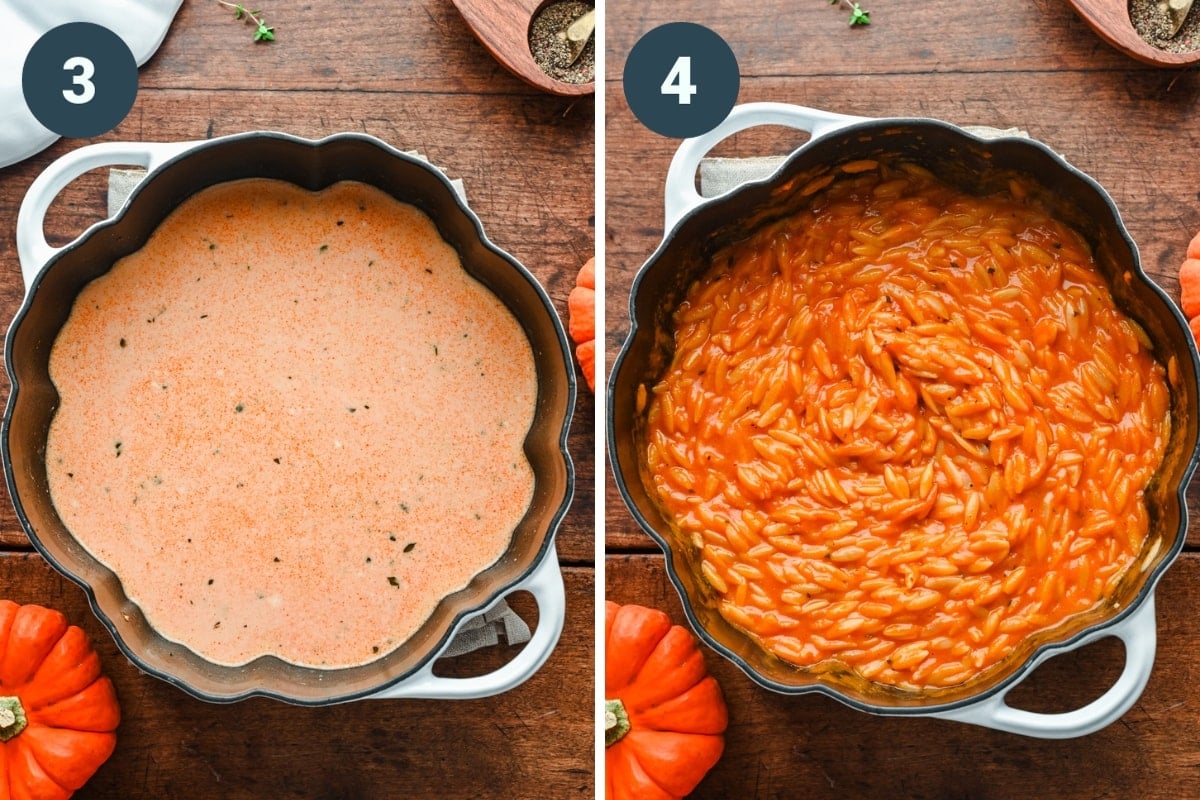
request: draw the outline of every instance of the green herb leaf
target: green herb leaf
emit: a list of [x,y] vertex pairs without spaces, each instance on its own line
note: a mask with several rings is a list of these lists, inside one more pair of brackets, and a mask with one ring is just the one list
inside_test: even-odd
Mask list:
[[230,0],[216,0],[219,4],[233,10],[235,20],[240,20],[248,22],[254,26],[253,41],[258,42],[267,42],[275,40],[275,28],[266,24],[262,10],[248,10],[243,4],[231,2]]
[[850,27],[871,25],[870,12],[862,8],[860,3],[849,0],[830,0],[830,5],[842,7],[849,10],[850,14],[849,19],[849,23]]

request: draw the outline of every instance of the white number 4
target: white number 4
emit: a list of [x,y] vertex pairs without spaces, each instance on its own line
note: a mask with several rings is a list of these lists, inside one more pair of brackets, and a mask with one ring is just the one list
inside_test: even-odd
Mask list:
[[64,64],[63,69],[69,72],[80,71],[72,76],[72,84],[77,88],[73,90],[63,90],[62,93],[65,100],[76,105],[86,104],[92,100],[97,92],[92,79],[95,73],[94,63],[90,59],[80,56],[75,56],[67,60]]
[[663,95],[676,95],[680,105],[690,105],[692,96],[698,92],[697,88],[691,81],[691,56],[679,56],[659,89]]

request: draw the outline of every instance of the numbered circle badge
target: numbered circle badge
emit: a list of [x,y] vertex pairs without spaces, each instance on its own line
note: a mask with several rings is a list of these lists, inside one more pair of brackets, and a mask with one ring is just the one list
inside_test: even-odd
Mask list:
[[26,58],[22,74],[22,87],[26,104],[37,120],[54,133],[71,138],[90,138],[112,130],[128,113],[136,97],[138,76],[136,60],[126,43],[109,29],[90,23],[79,22],[62,25],[47,32],[36,42]]
[[632,112],[646,127],[663,136],[685,138],[700,135],[712,129],[726,117],[736,101],[740,83],[739,69],[733,52],[723,38],[709,28],[694,23],[678,22],[663,25],[648,32],[633,47],[626,62],[623,77],[625,97]]

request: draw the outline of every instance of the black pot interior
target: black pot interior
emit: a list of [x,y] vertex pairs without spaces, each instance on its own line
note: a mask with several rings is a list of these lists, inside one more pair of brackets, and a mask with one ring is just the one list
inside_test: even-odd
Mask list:
[[[565,446],[575,391],[573,367],[565,332],[548,297],[527,269],[488,242],[475,216],[464,208],[447,179],[430,166],[368,137],[348,133],[317,142],[276,134],[244,134],[209,142],[161,167],[138,186],[125,210],[114,220],[98,224],[56,256],[37,279],[8,334],[5,357],[13,387],[3,425],[4,468],[18,516],[35,545],[52,564],[86,589],[94,609],[127,655],[142,668],[207,700],[223,702],[261,693],[300,704],[323,704],[362,697],[412,674],[431,658],[459,618],[488,604],[527,575],[543,557],[554,558],[553,535],[566,512],[573,489],[573,469]],[[369,184],[421,209],[434,220],[442,236],[456,249],[465,268],[504,302],[524,328],[533,349],[539,387],[534,421],[524,444],[535,475],[534,498],[503,557],[461,590],[444,599],[416,634],[394,651],[369,664],[348,669],[324,670],[297,666],[266,656],[239,668],[217,665],[158,635],[124,593],[119,578],[80,546],[58,517],[48,491],[44,459],[48,428],[57,407],[57,394],[48,374],[49,351],[80,290],[122,257],[136,251],[163,219],[186,198],[210,185],[250,177],[281,179],[315,191],[345,179]]]
[[[682,598],[686,613],[703,638],[764,686],[785,693],[824,692],[863,709],[883,713],[917,713],[976,700],[1011,683],[1023,674],[1040,647],[1069,645],[1090,630],[1115,623],[1151,592],[1158,576],[1182,549],[1186,533],[1186,511],[1182,495],[1196,463],[1198,391],[1197,348],[1179,311],[1141,269],[1138,254],[1106,192],[1042,144],[1015,137],[984,141],[948,124],[929,120],[881,120],[857,124],[811,141],[796,151],[774,176],[698,206],[671,231],[634,280],[630,309],[634,325],[615,364],[609,387],[609,451],[620,492],[637,521],[665,549],[669,574]],[[798,190],[847,161],[878,158],[915,162],[969,193],[984,194],[1004,189],[1014,174],[1033,177],[1047,210],[1085,235],[1120,307],[1144,327],[1156,347],[1159,360],[1170,367],[1172,429],[1165,460],[1146,494],[1152,526],[1143,551],[1110,601],[1047,632],[1026,639],[996,670],[956,688],[918,693],[870,683],[843,669],[800,669],[773,656],[719,614],[715,592],[700,576],[699,551],[679,532],[660,505],[645,471],[645,415],[636,408],[639,386],[653,387],[672,358],[671,316],[691,283],[708,269],[713,254],[767,222],[787,215],[804,200]]]

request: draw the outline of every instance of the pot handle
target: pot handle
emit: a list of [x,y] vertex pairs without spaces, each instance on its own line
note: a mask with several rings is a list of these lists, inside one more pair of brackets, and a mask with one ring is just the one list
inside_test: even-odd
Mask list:
[[53,201],[64,188],[83,174],[93,169],[109,166],[130,165],[153,169],[172,157],[196,146],[200,142],[166,143],[140,143],[106,142],[86,146],[67,153],[50,164],[34,181],[26,193],[19,210],[16,229],[17,247],[24,282],[27,292],[36,277],[52,257],[63,249],[49,244],[44,236],[44,223],[46,212]]
[[706,133],[683,141],[673,157],[667,173],[664,204],[665,230],[671,230],[685,214],[706,200],[695,190],[695,175],[701,159],[721,141],[738,132],[754,127],[766,125],[779,125],[809,132],[814,139],[848,125],[870,119],[845,115],[784,103],[760,102],[742,104],[734,107],[724,121]]
[[[1125,667],[1116,682],[1100,697],[1079,709],[1062,713],[1037,713],[1013,708],[1004,702],[1006,694],[1012,687],[996,695],[960,708],[930,715],[1032,737],[1048,739],[1064,739],[1082,736],[1095,732],[1114,722],[1130,709],[1139,698],[1147,685],[1155,658],[1156,634],[1154,596],[1150,594],[1138,609],[1111,628],[1101,631],[1080,642],[1085,644],[1107,636],[1114,636],[1122,640],[1125,650]],[[1051,655],[1047,652],[1034,664],[1034,668]]]
[[[539,616],[536,628],[531,638],[514,658],[498,669],[485,675],[467,678],[449,678],[433,675],[433,668],[438,657],[434,657],[415,674],[373,695],[369,699],[417,698],[424,699],[473,699],[487,697],[508,691],[526,681],[545,663],[559,640],[565,618],[565,589],[556,551],[553,546],[532,573],[509,591],[525,590],[533,595],[537,603]],[[452,635],[442,650],[451,643]]]

